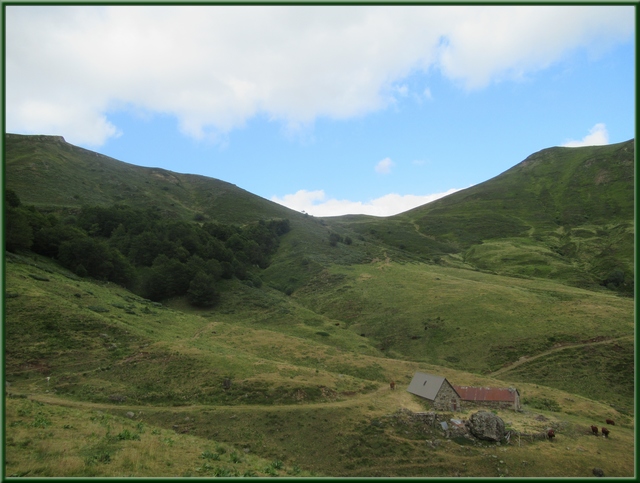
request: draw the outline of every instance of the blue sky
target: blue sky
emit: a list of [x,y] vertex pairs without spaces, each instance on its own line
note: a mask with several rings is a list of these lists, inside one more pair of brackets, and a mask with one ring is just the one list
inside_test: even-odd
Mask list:
[[62,135],[69,142],[130,163],[219,178],[263,197],[318,216],[364,213],[386,217],[497,176],[533,153],[547,147],[617,143],[635,137],[635,8],[630,6],[526,6],[310,7],[6,6],[6,132]]

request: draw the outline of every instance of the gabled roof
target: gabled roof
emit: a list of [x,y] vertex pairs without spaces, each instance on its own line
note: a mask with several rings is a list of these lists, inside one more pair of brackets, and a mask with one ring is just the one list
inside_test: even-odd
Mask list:
[[439,376],[420,372],[416,372],[407,390],[409,392],[413,394],[430,400],[434,400],[446,378]]
[[500,388],[480,387],[458,386],[453,386],[456,391],[460,396],[462,400],[469,401],[502,401],[515,402],[518,391],[514,388]]

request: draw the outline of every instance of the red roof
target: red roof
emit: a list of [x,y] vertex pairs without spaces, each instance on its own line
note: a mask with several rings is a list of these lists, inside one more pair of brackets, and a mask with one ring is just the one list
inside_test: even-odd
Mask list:
[[515,402],[516,398],[517,390],[514,389],[502,388],[476,387],[462,386],[453,386],[455,390],[460,396],[462,400],[473,401],[504,401]]

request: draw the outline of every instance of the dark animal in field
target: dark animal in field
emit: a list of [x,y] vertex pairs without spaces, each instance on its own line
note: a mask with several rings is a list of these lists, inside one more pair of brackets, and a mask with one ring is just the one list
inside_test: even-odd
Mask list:
[[611,425],[615,425],[615,422],[614,421],[610,419],[606,419],[606,424]]
[[547,438],[550,440],[555,437],[555,433],[553,429],[549,429],[547,432]]
[[598,428],[599,427],[591,425],[593,426],[591,426],[591,430],[597,437],[598,433]]
[[610,432],[606,427],[602,427],[601,430],[602,433],[604,437],[608,438],[608,436]]
[[395,390],[396,383],[394,382],[396,381],[391,381],[390,384],[390,388],[391,390]]

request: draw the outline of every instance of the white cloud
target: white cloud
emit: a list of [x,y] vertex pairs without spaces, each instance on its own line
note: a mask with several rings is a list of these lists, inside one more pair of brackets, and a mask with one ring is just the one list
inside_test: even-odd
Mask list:
[[401,82],[410,74],[438,70],[467,89],[478,89],[496,80],[517,79],[562,60],[570,51],[581,48],[598,54],[614,43],[634,38],[634,6],[172,6],[75,6],[11,5],[6,7],[6,118],[8,131],[60,134],[75,143],[100,144],[120,131],[108,120],[109,113],[124,107],[175,116],[182,132],[195,138],[210,137],[243,126],[248,119],[260,114],[291,127],[310,125],[319,117],[342,119],[363,115],[395,104],[394,95],[404,96],[410,89]]
[[625,8],[611,9],[598,6],[519,6],[468,8],[469,15],[458,17],[449,24],[441,39],[440,67],[444,75],[459,82],[467,89],[476,89],[484,87],[494,81],[523,79],[529,74],[544,69],[561,60],[574,49],[584,48],[593,53],[601,53],[615,42],[632,38],[634,31],[633,11]]
[[336,216],[351,214],[363,214],[377,216],[390,216],[401,213],[459,191],[459,189],[451,189],[445,192],[428,195],[408,195],[390,194],[365,202],[333,199],[327,199],[324,190],[311,191],[301,190],[293,194],[289,194],[282,197],[273,196],[271,200],[294,210],[321,217]]
[[377,173],[384,174],[390,174],[392,167],[396,165],[395,164],[391,159],[387,157],[377,163],[374,169]]
[[310,213],[307,208],[313,208],[316,202],[322,202],[325,198],[325,194],[323,190],[310,191],[304,190],[300,190],[293,194],[288,194],[281,198],[274,196],[272,197],[272,201],[298,211]]
[[561,146],[568,147],[579,147],[586,146],[605,145],[609,144],[609,136],[608,132],[604,123],[599,123],[594,125],[586,136],[581,140],[572,140],[568,141]]
[[398,93],[401,97],[407,97],[409,90],[408,86],[405,84],[402,85],[393,87],[393,90]]

